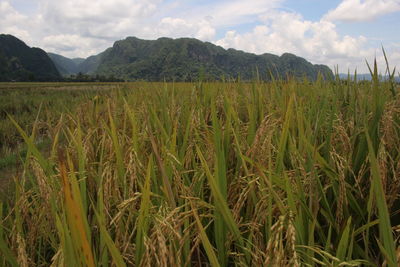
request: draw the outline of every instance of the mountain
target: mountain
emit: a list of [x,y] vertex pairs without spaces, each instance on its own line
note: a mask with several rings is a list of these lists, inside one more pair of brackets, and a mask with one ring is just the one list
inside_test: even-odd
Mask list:
[[[48,55],[54,63],[56,67],[60,74],[64,76],[68,76],[72,74],[75,74],[79,72],[78,67],[79,63],[78,63],[72,59],[56,54],[52,53],[47,53]],[[84,59],[81,61],[80,62],[84,62]]]
[[195,80],[201,74],[210,79],[233,78],[239,77],[244,80],[249,80],[258,75],[261,79],[268,80],[272,74],[276,77],[285,77],[289,74],[298,77],[307,76],[310,80],[315,80],[320,72],[326,78],[332,78],[334,73],[325,65],[314,65],[304,59],[288,53],[278,56],[270,54],[257,55],[233,49],[225,49],[208,42],[203,42],[196,39],[188,38],[173,39],[167,38],[160,38],[156,40],[144,40],[133,37],[129,37],[124,40],[115,42],[113,46],[97,56],[98,66],[94,73],[107,76],[111,75],[127,80],[146,80],[150,81],[171,80],[180,81]]
[[0,34],[0,81],[52,81],[59,80],[61,77],[56,67],[45,51],[38,48],[31,48],[22,41],[12,35]]
[[74,75],[79,73],[88,74],[92,74],[96,71],[99,64],[102,53],[98,54],[100,55],[91,56],[85,59],[83,58],[77,58],[71,59],[58,54],[52,53],[47,53],[51,59],[62,76],[67,76]]
[[105,52],[104,52],[97,55],[91,56],[87,58],[82,62],[78,65],[78,72],[80,72],[86,74],[93,74],[96,72],[99,65],[102,57]]
[[78,65],[85,61],[85,58],[75,58],[71,59],[74,63]]
[[[369,74],[357,74],[357,80],[360,81],[366,80],[367,81],[371,81],[372,79],[372,78],[371,74],[367,73]],[[349,75],[344,73],[340,73],[339,76],[339,78],[343,80],[347,80],[349,76]],[[387,75],[379,75],[380,79],[383,80],[388,80],[389,78],[389,76]],[[400,83],[400,76],[395,76],[394,79],[397,83]],[[354,80],[354,75],[352,74],[350,74],[350,79]]]
[[326,65],[314,65],[302,58],[288,53],[278,56],[271,54],[256,55],[233,49],[225,49],[208,42],[203,42],[196,39],[188,38],[173,39],[167,38],[160,38],[156,40],[144,40],[134,37],[129,37],[124,40],[116,41],[114,45],[103,52],[79,62],[57,55],[49,54],[55,63],[59,71],[64,75],[76,74],[79,72],[85,74],[93,74],[133,81],[137,80],[156,81],[168,80],[183,81],[196,80],[201,75],[212,80],[235,78],[239,77],[244,80],[250,80],[257,76],[264,80],[268,80],[272,77],[285,77],[289,75],[301,78],[305,76],[314,81],[320,72],[326,78],[333,78],[333,73]]

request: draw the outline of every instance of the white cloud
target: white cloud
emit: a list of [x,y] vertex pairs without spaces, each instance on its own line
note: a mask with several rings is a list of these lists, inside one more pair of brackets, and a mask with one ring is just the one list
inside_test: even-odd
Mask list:
[[106,47],[110,44],[106,40],[91,38],[84,37],[74,34],[61,34],[57,35],[50,35],[43,38],[42,43],[43,46],[46,47],[46,51],[50,52],[59,53],[59,51],[62,51],[62,55],[68,57],[72,58],[77,57],[86,57],[89,55],[94,55],[98,53],[98,47]]
[[199,23],[199,28],[196,34],[195,35],[196,38],[206,41],[210,41],[214,38],[216,34],[216,30],[208,21],[204,20]]
[[[40,47],[48,51],[71,57],[86,57],[101,52],[112,45],[114,41],[130,36],[148,39],[155,39],[163,36],[176,38],[181,37],[193,37],[206,41],[210,41],[227,48],[231,47],[242,50],[259,54],[266,53],[280,54],[288,52],[301,56],[315,63],[326,64],[331,67],[339,65],[341,70],[346,72],[348,68],[354,69],[356,67],[362,72],[367,71],[365,59],[372,61],[375,55],[381,55],[381,51],[375,49],[370,40],[362,36],[346,36],[339,34],[335,22],[339,20],[362,20],[371,19],[380,15],[399,10],[400,0],[343,0],[335,10],[330,11],[319,21],[306,20],[299,14],[292,12],[283,12],[280,8],[285,0],[225,0],[200,2],[181,0],[85,0],[65,0],[61,1],[37,0],[29,3],[36,3],[36,7],[24,14],[13,6],[20,1],[0,0],[0,32],[13,34],[25,41],[28,45]],[[400,43],[395,38],[392,44],[384,44],[392,66],[396,65],[400,66],[400,57],[397,52]]]
[[112,45],[114,41],[130,36],[147,37],[154,38],[156,34],[155,27],[159,21],[153,17],[162,2],[161,0],[65,0],[61,1],[43,0],[36,0],[37,6],[36,12],[26,15],[19,12],[12,6],[13,2],[0,0],[0,32],[12,34],[25,41],[28,45],[37,46],[49,51],[69,56],[81,56],[86,57],[100,52]]
[[247,1],[237,0],[234,1],[230,1],[228,2],[224,1],[221,3],[209,8],[206,12],[213,18],[214,25],[223,26],[228,26],[237,25],[243,23],[247,23],[250,21],[258,21],[258,16],[273,10],[278,7],[282,0],[272,0],[268,1],[262,0],[249,0]]
[[4,1],[0,3],[0,15],[1,19],[0,26],[0,33],[6,33],[11,34],[25,41],[31,41],[30,35],[27,29],[23,29],[18,26],[29,22],[28,17],[21,14],[11,6],[9,2]]
[[346,72],[348,68],[354,70],[356,67],[359,71],[366,72],[367,68],[365,63],[365,59],[371,59],[375,54],[375,50],[367,47],[367,38],[362,36],[355,37],[347,36],[340,36],[334,23],[324,20],[314,22],[303,19],[301,15],[295,13],[283,12],[274,12],[262,17],[263,23],[254,27],[252,31],[241,34],[234,31],[228,31],[222,39],[215,42],[220,45],[226,48],[231,47],[259,54],[266,53],[266,52],[280,55],[286,52],[290,52],[305,58],[314,63],[322,64],[326,64],[332,68],[338,64],[341,71]]
[[141,32],[143,20],[148,19],[157,11],[157,5],[161,2],[158,0],[88,0],[84,1],[78,0],[70,0],[58,1],[42,0],[40,7],[43,18],[48,24],[52,26],[54,31],[61,33],[76,34],[86,37],[92,36],[112,39],[124,37],[129,33],[132,35],[137,31]]
[[155,11],[157,6],[162,1],[158,0],[88,0],[84,1],[78,0],[68,0],[60,1],[40,0],[42,10],[60,18],[66,18],[82,20],[83,18],[87,21],[98,21],[98,22],[110,20],[110,19],[117,20],[120,18],[125,18],[128,16],[133,16],[137,18],[146,17]]
[[343,0],[337,7],[337,8],[328,12],[324,17],[325,20],[336,21],[365,21],[372,20],[380,16],[391,13],[395,12],[400,11],[400,0]]
[[[284,0],[245,0],[247,1],[239,0],[223,0],[221,1],[211,1],[210,4],[198,5],[174,6],[174,9],[171,9],[171,16],[179,17],[189,21],[198,21],[206,18],[215,27],[231,27],[246,23],[257,21],[259,16],[274,9],[279,7]],[[188,1],[184,3],[185,4],[190,3]]]
[[163,18],[156,28],[159,36],[174,37],[193,37],[208,41],[213,39],[216,33],[216,31],[207,20],[202,20],[198,22],[192,23],[180,18],[165,17],[167,18]]

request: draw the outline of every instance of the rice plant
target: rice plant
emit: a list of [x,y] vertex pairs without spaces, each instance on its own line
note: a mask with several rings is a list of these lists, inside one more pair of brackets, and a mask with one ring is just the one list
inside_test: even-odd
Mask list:
[[320,78],[315,82],[293,79],[264,82],[128,83],[111,90],[85,94],[73,109],[65,111],[49,123],[48,147],[44,152],[36,141],[40,116],[28,130],[12,114],[7,117],[27,145],[20,172],[12,177],[13,196],[0,204],[0,265],[5,266],[365,266],[398,266],[400,255],[399,235],[400,231],[399,201],[400,177],[400,100],[397,85],[390,81],[380,81],[376,71],[372,70],[374,77],[372,82],[349,80],[324,81]]

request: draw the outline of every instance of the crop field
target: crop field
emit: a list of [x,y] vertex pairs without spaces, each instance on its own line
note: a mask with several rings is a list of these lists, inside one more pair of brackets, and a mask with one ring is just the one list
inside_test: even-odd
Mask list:
[[48,131],[60,117],[61,113],[72,113],[75,106],[92,96],[99,94],[105,89],[109,90],[118,86],[116,85],[91,83],[87,84],[83,83],[77,84],[72,83],[68,84],[64,83],[0,83],[0,171],[0,179],[4,178],[4,170],[10,170],[17,165],[19,155],[26,152],[26,146],[16,127],[8,117],[11,116],[24,130],[28,131],[32,130],[33,124],[37,121],[35,142],[40,147],[45,147],[49,142]]
[[287,80],[232,82],[78,84],[0,84],[0,92],[0,266],[398,266],[400,258],[400,88],[393,81],[379,81],[376,71],[372,81],[340,80],[327,81]]

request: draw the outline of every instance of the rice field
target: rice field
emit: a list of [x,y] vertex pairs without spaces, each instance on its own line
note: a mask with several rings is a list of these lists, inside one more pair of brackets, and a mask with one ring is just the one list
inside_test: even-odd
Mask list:
[[[391,81],[380,81],[375,74],[373,81],[339,80],[329,81],[283,80],[243,82],[145,83],[121,83],[107,89],[80,90],[33,88],[27,94],[24,88],[8,89],[16,101],[32,101],[30,113],[8,112],[1,119],[9,125],[3,136],[18,136],[17,142],[7,150],[10,155],[18,153],[16,171],[8,172],[10,190],[0,204],[0,266],[398,266],[400,258],[400,134],[400,107],[399,86]],[[10,102],[9,94],[0,100]]]

